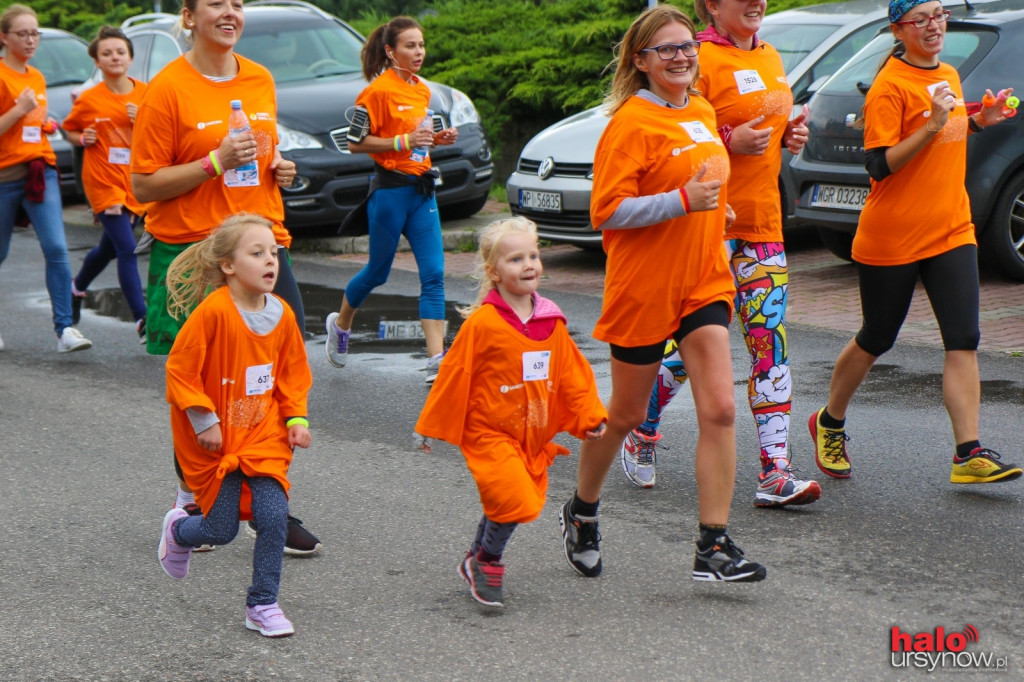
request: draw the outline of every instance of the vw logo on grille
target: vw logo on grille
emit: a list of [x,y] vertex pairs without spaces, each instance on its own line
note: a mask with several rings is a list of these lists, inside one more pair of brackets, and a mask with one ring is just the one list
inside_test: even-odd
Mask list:
[[537,174],[540,179],[543,180],[547,179],[551,174],[554,168],[554,161],[552,157],[546,157],[539,166]]

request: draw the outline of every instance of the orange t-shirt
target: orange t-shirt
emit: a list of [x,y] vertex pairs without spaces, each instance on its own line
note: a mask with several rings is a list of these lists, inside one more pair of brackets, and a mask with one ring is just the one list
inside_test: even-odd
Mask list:
[[[211,293],[189,316],[177,336],[166,363],[166,397],[171,406],[171,423],[175,452],[187,485],[195,492],[196,500],[205,513],[211,509],[225,475],[239,469],[247,476],[275,477],[288,492],[287,472],[292,456],[285,419],[307,414],[307,396],[312,383],[304,342],[291,308],[282,301],[283,315],[273,330],[261,336],[248,329],[225,285]],[[218,414],[224,445],[219,453],[202,449],[186,412],[187,408],[205,408]],[[249,518],[249,495],[245,489],[240,509],[243,518]]]
[[976,243],[968,195],[965,187],[968,122],[961,83],[956,69],[944,63],[933,69],[914,67],[897,58],[890,58],[878,74],[866,97],[864,149],[893,146],[927,123],[931,105],[930,87],[945,80],[957,99],[946,125],[902,168],[879,182],[871,179],[871,188],[860,216],[852,250],[853,260],[870,265],[901,265],[936,256],[963,245]]
[[7,112],[15,106],[16,99],[27,86],[36,92],[37,107],[16,121],[0,138],[0,169],[42,158],[51,166],[56,166],[56,158],[46,134],[40,129],[47,117],[47,100],[45,79],[41,72],[30,65],[26,65],[27,71],[23,74],[11,69],[0,59],[0,112]]
[[270,168],[278,142],[276,94],[272,76],[265,67],[236,54],[239,72],[233,79],[217,83],[201,74],[182,56],[165,66],[150,82],[138,112],[134,128],[131,167],[132,174],[150,174],[165,167],[197,161],[217,148],[227,134],[231,100],[240,99],[258,144],[257,159],[260,185],[249,187],[227,187],[223,176],[210,178],[183,195],[148,204],[147,229],[162,242],[173,244],[191,243],[203,239],[228,216],[242,211],[261,215],[274,222],[274,233],[279,244],[290,247],[291,237],[283,225],[284,209],[281,194]]
[[416,426],[417,433],[459,446],[476,481],[486,517],[498,523],[524,523],[537,519],[545,503],[549,468],[556,456],[570,451],[551,441],[559,432],[567,432],[579,438],[608,419],[598,394],[593,371],[569,335],[563,320],[559,319],[552,334],[545,340],[533,340],[513,329],[492,304],[484,304],[465,321],[440,366],[440,370]]
[[[603,243],[607,255],[603,311],[593,333],[597,340],[632,348],[666,341],[678,328],[680,319],[718,300],[731,304],[736,289],[723,246],[727,184],[722,186],[718,210],[696,212],[649,226],[626,229],[611,229],[603,231]],[[703,97],[692,96],[684,109],[664,108],[635,95],[619,109],[608,124],[596,148],[591,206],[591,221],[598,229],[614,212],[624,198],[654,195],[680,188],[706,163],[708,168],[703,180],[729,181],[729,157],[718,135],[713,107]]]
[[146,208],[136,200],[132,191],[130,175],[130,153],[133,125],[125,107],[129,103],[139,104],[146,89],[146,83],[131,79],[135,88],[128,94],[117,94],[112,92],[103,81],[83,92],[76,100],[69,115],[63,122],[63,129],[80,133],[91,126],[96,130],[97,138],[95,143],[84,148],[82,181],[93,212],[100,213],[113,206],[122,205],[135,214],[140,216]]
[[766,118],[756,129],[773,128],[769,144],[763,155],[730,154],[731,168],[729,201],[736,214],[736,220],[726,231],[726,239],[741,239],[753,242],[782,241],[782,220],[778,180],[782,159],[782,140],[793,107],[793,98],[781,59],[773,46],[763,42],[750,52],[736,47],[703,42],[699,57],[701,77],[696,86],[715,108],[717,126],[729,125],[735,128],[761,116]]
[[[422,124],[429,106],[431,94],[429,87],[418,78],[414,77],[415,82],[411,84],[396,75],[392,69],[387,69],[370,83],[358,96],[356,104],[367,109],[370,121],[370,132],[375,136],[386,138],[412,132]],[[417,176],[421,175],[431,168],[429,153],[421,163],[411,159],[411,150],[371,153],[372,158],[381,166],[387,169]]]

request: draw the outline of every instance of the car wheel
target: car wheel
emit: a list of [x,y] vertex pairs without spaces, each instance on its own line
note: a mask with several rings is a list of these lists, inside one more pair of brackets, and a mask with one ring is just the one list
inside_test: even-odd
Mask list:
[[980,239],[980,249],[984,260],[1003,276],[1018,281],[1024,281],[1024,173],[1019,173],[1008,182],[996,202],[993,214]]
[[446,219],[456,219],[467,218],[479,212],[484,206],[489,196],[485,194],[477,198],[445,206],[441,208],[442,216]]
[[832,254],[841,259],[848,262],[853,262],[852,255],[852,243],[854,234],[825,228],[818,228],[818,232],[821,240],[824,245]]

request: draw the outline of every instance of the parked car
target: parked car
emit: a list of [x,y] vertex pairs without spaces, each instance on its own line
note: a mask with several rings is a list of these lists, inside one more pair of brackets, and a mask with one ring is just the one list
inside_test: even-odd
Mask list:
[[[343,21],[307,3],[294,0],[260,0],[245,3],[245,27],[235,51],[267,67],[275,77],[281,155],[297,164],[297,176],[291,187],[283,189],[286,224],[291,231],[338,226],[344,216],[366,197],[374,164],[368,154],[350,154],[346,139],[351,111],[358,93],[365,87],[360,58],[364,38]],[[460,90],[425,80],[431,89],[435,131],[454,125],[460,129],[457,144],[431,149],[434,166],[441,173],[436,199],[444,216],[461,218],[480,211],[487,199],[493,176],[490,147],[473,101]],[[178,16],[167,14],[144,14],[127,20],[121,27],[133,42],[135,57],[128,75],[148,82],[160,69],[188,49],[185,36],[174,31]]]
[[[796,221],[818,226],[823,240],[832,252],[849,261],[853,235],[871,183],[864,165],[863,132],[853,127],[883,56],[891,49],[894,40],[886,33],[869,44],[819,89],[811,101],[810,141],[783,171],[797,191]],[[1017,116],[999,125],[971,135],[968,141],[966,184],[983,259],[1006,277],[1024,281],[1024,116]],[[963,97],[969,102],[980,102],[987,88],[995,91],[1009,86],[1024,94],[1024,39],[1024,7],[1019,0],[998,0],[967,7],[950,5],[951,14],[940,59],[956,67],[963,83]],[[927,201],[927,188],[922,188],[921,201]]]
[[[51,28],[40,28],[40,42],[38,50],[31,60],[31,65],[40,70],[46,79],[48,114],[60,123],[69,114],[72,105],[71,91],[89,78],[95,64],[87,52],[88,44],[77,36],[62,30]],[[82,194],[76,182],[72,145],[65,139],[59,130],[49,135],[49,139],[56,155],[62,194],[65,198],[72,199]]]
[[[507,181],[507,195],[512,213],[525,216],[537,223],[539,235],[547,240],[596,247],[601,243],[601,233],[592,229],[589,211],[594,151],[608,120],[600,106],[563,119],[536,135],[522,150],[516,169]],[[758,36],[776,48],[782,59],[798,107],[805,103],[820,84],[871,39],[887,22],[887,2],[883,0],[853,0],[849,2],[804,7],[765,16]],[[780,184],[784,219],[793,214],[792,190]]]

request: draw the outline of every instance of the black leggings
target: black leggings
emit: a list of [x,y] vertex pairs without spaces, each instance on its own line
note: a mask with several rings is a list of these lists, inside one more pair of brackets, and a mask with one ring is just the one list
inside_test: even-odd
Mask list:
[[[678,329],[672,336],[678,345],[682,345],[682,340],[686,335],[700,327],[711,325],[716,325],[728,327],[731,311],[728,303],[718,301],[698,309],[681,320]],[[610,348],[612,357],[624,363],[635,365],[646,365],[660,363],[664,357],[666,340],[648,346],[628,347],[611,344]]]
[[945,351],[977,350],[980,340],[979,317],[979,286],[976,245],[965,245],[939,255],[904,265],[888,266],[857,265],[863,318],[863,324],[855,339],[859,347],[873,356],[881,356],[893,346],[908,312],[916,284],[920,277],[938,323]]

